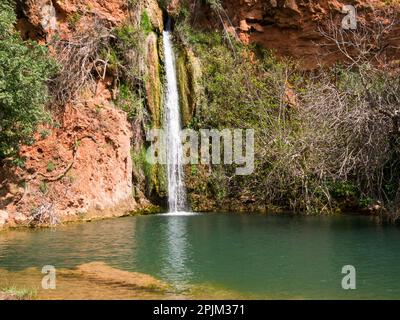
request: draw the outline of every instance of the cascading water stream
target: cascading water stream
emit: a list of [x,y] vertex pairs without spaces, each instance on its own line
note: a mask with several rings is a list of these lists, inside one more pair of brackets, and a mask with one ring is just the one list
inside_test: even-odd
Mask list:
[[163,42],[165,62],[166,78],[165,113],[165,120],[164,128],[166,136],[167,169],[168,189],[168,195],[169,209],[170,213],[176,213],[183,212],[187,209],[186,192],[184,181],[183,165],[182,161],[183,157],[183,149],[180,136],[181,126],[178,89],[175,65],[175,59],[172,45],[170,25],[170,21],[168,21],[166,31],[163,32]]

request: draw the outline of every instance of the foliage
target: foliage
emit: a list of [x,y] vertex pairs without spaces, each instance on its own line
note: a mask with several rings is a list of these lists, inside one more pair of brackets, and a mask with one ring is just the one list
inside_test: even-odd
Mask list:
[[136,29],[132,24],[128,23],[126,24],[125,24],[120,27],[114,28],[113,32],[115,35],[117,39],[117,43],[116,47],[119,51],[120,54],[123,54],[123,51],[128,49],[129,48],[138,48],[140,44],[141,34],[140,35],[140,30]]
[[73,33],[70,39],[61,39],[57,36],[53,37],[51,44],[54,48],[57,56],[57,60],[60,65],[60,69],[51,85],[51,93],[56,103],[61,107],[65,106],[69,102],[77,99],[83,88],[92,88],[95,93],[96,80],[104,77],[107,69],[107,60],[101,59],[101,53],[106,52],[110,45],[112,36],[110,30],[104,21],[95,16],[92,22],[83,25],[80,29]]
[[[256,138],[256,157],[255,172],[249,176],[235,176],[234,171],[234,166],[212,166],[212,174],[207,177],[210,181],[208,194],[214,195],[219,201],[226,197],[237,198],[245,191],[249,191],[259,199],[260,203],[270,202],[294,208],[301,207],[298,203],[293,203],[291,199],[300,199],[301,179],[297,179],[293,171],[298,169],[293,165],[293,170],[287,171],[287,177],[283,166],[289,162],[281,162],[284,154],[290,154],[290,148],[286,142],[295,138],[294,128],[290,128],[289,124],[292,111],[288,103],[284,101],[285,87],[288,81],[295,81],[294,66],[290,61],[278,62],[270,52],[262,51],[258,57],[253,56],[253,52],[249,48],[236,43],[232,46],[228,45],[225,38],[217,33],[206,33],[193,31],[185,25],[177,26],[177,31],[182,43],[186,46],[190,46],[202,62],[202,84],[205,95],[203,103],[197,108],[196,113],[191,125],[194,129],[205,128],[231,128],[254,129]],[[204,193],[204,184],[198,181],[198,186],[190,186],[200,193]],[[257,64],[252,60],[257,58]]]
[[[351,70],[338,67],[329,71],[322,71],[318,81],[312,81],[308,83],[307,88],[302,94],[303,107],[300,114],[303,131],[308,133],[305,138],[312,146],[318,160],[318,165],[314,170],[321,176],[335,183],[327,186],[335,188],[329,190],[333,196],[357,196],[362,207],[366,204],[365,198],[371,204],[375,202],[385,203],[387,209],[396,210],[398,200],[400,160],[399,155],[399,132],[396,119],[398,105],[397,98],[392,94],[400,89],[399,74],[382,69],[376,69],[371,65],[363,64],[356,70]],[[332,82],[332,72],[336,81]]]
[[82,17],[81,13],[77,12],[76,12],[68,16],[68,22],[71,28],[75,29],[79,23]]
[[153,27],[150,19],[148,15],[146,10],[145,9],[142,13],[141,17],[140,26],[141,30],[147,35],[149,33],[153,30]]
[[[345,209],[349,203],[357,203],[361,209],[379,203],[393,213],[399,212],[400,202],[400,144],[400,115],[398,93],[400,89],[399,72],[385,64],[385,58],[371,56],[367,41],[379,41],[379,33],[375,37],[352,34],[351,42],[337,42],[338,46],[350,43],[359,57],[350,57],[350,64],[317,70],[312,74],[302,72],[290,61],[275,58],[273,54],[257,47],[239,45],[225,34],[197,31],[186,18],[179,21],[175,29],[179,41],[183,46],[191,48],[202,64],[202,74],[203,100],[198,106],[190,128],[251,128],[255,130],[255,170],[251,176],[235,176],[232,166],[212,166],[197,175],[209,183],[190,178],[188,189],[199,195],[205,194],[218,202],[222,199],[237,199],[245,193],[262,206],[276,206],[309,213],[320,212],[332,212],[339,208]],[[342,52],[351,53],[342,48]],[[379,61],[378,67],[373,61]]]
[[56,168],[56,164],[54,162],[50,161],[47,165],[47,171],[49,172],[53,172]]
[[28,41],[24,42],[13,27],[16,18],[12,6],[6,1],[1,1],[0,6],[0,124],[0,160],[9,157],[15,158],[18,154],[20,144],[28,144],[33,142],[33,135],[39,123],[49,118],[45,111],[44,107],[48,99],[46,83],[56,70],[55,62],[49,56],[46,48],[32,41]]
[[47,194],[49,188],[46,182],[42,181],[41,181],[39,185],[39,189],[42,194]]
[[108,60],[113,66],[112,74],[115,79],[117,92],[114,101],[116,106],[120,108],[126,112],[131,123],[133,131],[131,156],[133,161],[133,193],[140,196],[141,193],[145,193],[149,196],[155,190],[159,193],[162,182],[158,175],[160,175],[160,168],[149,164],[146,160],[145,135],[145,128],[156,124],[150,123],[151,119],[148,115],[148,108],[146,108],[146,80],[147,82],[146,69],[144,66],[147,38],[154,29],[146,10],[142,10],[139,21],[129,20],[124,25],[114,28],[112,32],[115,37],[115,39],[108,51],[108,56],[114,57]]
[[143,101],[137,95],[137,93],[132,90],[126,83],[122,83],[119,88],[119,92],[118,96],[116,100],[116,105],[127,113],[128,119],[132,120],[144,117],[142,114]]

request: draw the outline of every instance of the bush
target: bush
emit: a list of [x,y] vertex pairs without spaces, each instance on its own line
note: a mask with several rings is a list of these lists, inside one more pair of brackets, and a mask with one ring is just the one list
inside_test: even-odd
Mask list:
[[[297,126],[293,108],[284,99],[287,83],[296,81],[295,66],[289,61],[279,63],[270,52],[259,50],[257,57],[254,49],[231,42],[217,33],[195,32],[183,24],[177,26],[178,35],[185,46],[190,46],[202,64],[202,75],[201,83],[204,93],[204,100],[198,107],[191,125],[194,129],[207,128],[238,128],[255,130],[255,172],[249,176],[235,176],[234,166],[212,165],[212,175],[204,175],[209,181],[210,190],[202,192],[214,196],[218,203],[225,198],[238,198],[245,193],[256,199],[260,205],[271,204],[299,209],[303,209],[309,201],[305,199],[303,185],[305,181],[300,176],[302,159],[295,157],[298,145],[295,139]],[[191,179],[189,189],[200,190],[204,182]]]
[[146,35],[152,31],[153,29],[153,27],[150,19],[145,9],[142,14],[141,19],[140,25],[141,29]]
[[0,6],[0,124],[0,160],[4,159],[8,157],[15,158],[18,154],[20,144],[28,144],[33,142],[33,135],[39,123],[47,119],[48,115],[44,108],[48,98],[47,92],[46,81],[55,73],[56,69],[54,61],[50,59],[46,48],[32,41],[28,41],[24,42],[13,26],[16,18],[12,5],[8,2],[1,1]]
[[[213,166],[203,171],[210,174],[197,175],[203,179],[189,179],[188,190],[196,194],[206,194],[218,202],[222,198],[237,199],[242,195],[249,195],[259,206],[278,207],[305,212],[334,212],[338,209],[353,209],[356,204],[361,208],[376,204],[400,217],[400,115],[399,106],[400,72],[389,65],[383,66],[384,58],[379,67],[371,63],[372,59],[354,59],[363,62],[354,67],[337,66],[315,70],[313,74],[300,72],[292,62],[277,59],[270,53],[256,47],[241,46],[226,35],[216,33],[196,31],[186,20],[179,21],[175,30],[182,45],[191,48],[202,64],[202,84],[204,96],[190,125],[193,129],[206,128],[251,128],[255,130],[255,170],[251,176],[235,176],[231,166]],[[227,186],[225,190],[219,189],[219,185]],[[294,100],[288,97],[291,91]]]

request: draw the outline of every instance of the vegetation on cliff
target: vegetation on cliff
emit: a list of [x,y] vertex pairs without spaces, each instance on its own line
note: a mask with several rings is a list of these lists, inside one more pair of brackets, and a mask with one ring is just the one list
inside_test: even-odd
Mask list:
[[28,144],[33,142],[33,136],[38,124],[49,118],[44,106],[48,100],[47,88],[46,83],[56,70],[55,62],[49,56],[46,48],[33,41],[23,41],[14,27],[16,19],[12,4],[8,1],[1,1],[0,6],[0,161],[5,158],[11,158],[18,162],[18,152],[20,144]]
[[[177,16],[176,34],[181,44],[190,48],[201,61],[203,95],[190,125],[195,128],[251,128],[255,130],[255,172],[248,176],[235,176],[233,167],[216,165],[211,168],[199,167],[188,170],[188,181],[191,200],[196,210],[207,210],[219,207],[226,209],[241,207],[247,210],[265,210],[272,207],[283,208],[310,213],[343,210],[366,209],[389,213],[392,219],[397,219],[399,198],[398,109],[399,73],[384,55],[390,46],[384,41],[397,20],[386,12],[386,29],[379,18],[368,26],[360,24],[357,32],[346,33],[338,29],[320,30],[331,46],[348,54],[343,63],[329,68],[322,68],[313,72],[302,72],[293,61],[275,58],[274,54],[256,46],[244,46],[239,44],[227,32],[221,33],[199,30],[192,23],[188,10],[183,9]],[[217,6],[216,10],[224,10]]]
[[[159,60],[157,34],[162,28],[162,19],[147,8],[143,1],[116,1],[106,4],[107,10],[103,11],[95,2],[92,7],[81,1],[71,8],[67,2],[56,6],[33,2],[25,4],[17,3],[1,4],[0,67],[1,142],[0,195],[0,206],[7,216],[5,220],[6,225],[48,225],[55,221],[60,222],[69,217],[73,220],[85,219],[90,214],[110,216],[112,208],[121,205],[120,214],[127,214],[133,210],[142,210],[150,204],[147,198],[162,191],[160,168],[146,164],[143,158],[145,147],[145,130],[153,126],[159,126],[161,110],[161,72],[158,66],[149,71]],[[17,160],[20,168],[14,166],[4,158]],[[149,92],[154,92],[155,99],[149,99]],[[149,42],[154,52],[148,54]]]
[[[211,31],[196,23],[196,17],[190,9],[190,1],[183,1],[175,13],[174,33],[177,45],[176,62],[184,126],[196,129],[250,128],[255,130],[255,172],[248,176],[236,176],[234,166],[194,166],[186,168],[189,195],[193,210],[239,209],[251,211],[278,208],[311,213],[359,209],[393,213],[391,217],[397,219],[400,205],[399,146],[400,118],[398,109],[400,84],[398,67],[385,53],[394,50],[386,37],[397,21],[385,12],[386,19],[377,19],[365,26],[361,22],[356,32],[340,33],[338,29],[320,30],[328,45],[342,53],[342,64],[307,72],[299,67],[299,62],[277,57],[273,53],[258,46],[241,44],[220,1],[201,1],[202,8],[207,6],[220,26],[220,31]],[[16,18],[11,3],[3,2],[0,6],[0,160],[7,158],[18,159],[19,145],[32,143],[37,125],[51,118],[45,108],[49,95],[57,112],[67,105],[89,100],[105,92],[111,105],[125,112],[132,128],[133,196],[139,200],[145,195],[159,204],[166,194],[164,167],[146,163],[146,130],[161,126],[163,91],[162,59],[159,48],[162,26],[154,23],[154,13],[144,8],[142,1],[128,1],[124,22],[113,24],[97,15],[86,15],[78,10],[66,18],[68,31],[66,35],[56,31],[46,39],[60,67],[50,83],[57,67],[44,46],[32,41],[23,41],[14,28]],[[57,171],[52,159],[47,165],[47,172]],[[47,186],[41,180],[39,190],[47,194]],[[95,113],[101,113],[101,105],[95,105]],[[161,9],[157,20],[162,21]]]

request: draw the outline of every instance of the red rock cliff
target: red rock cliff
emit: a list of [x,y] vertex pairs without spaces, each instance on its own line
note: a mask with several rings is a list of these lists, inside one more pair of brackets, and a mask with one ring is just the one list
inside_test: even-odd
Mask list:
[[[106,77],[97,81],[94,92],[90,90],[82,90],[75,99],[62,106],[51,106],[57,126],[44,126],[39,128],[34,145],[21,147],[21,155],[26,159],[24,168],[5,166],[0,168],[0,229],[5,225],[13,226],[30,224],[36,219],[42,219],[46,223],[112,216],[119,216],[148,204],[147,199],[141,199],[138,204],[132,197],[132,162],[131,158],[132,126],[128,121],[126,113],[116,108],[112,101],[113,92],[110,79]],[[81,31],[95,19],[100,19],[104,25],[110,28],[123,24],[129,16],[127,0],[95,0],[91,1],[75,0],[29,0],[18,2],[18,29],[24,38],[29,38],[45,43],[50,43],[53,33],[63,40],[73,39],[75,33]],[[142,0],[140,9],[147,8],[153,25],[162,24],[162,14],[155,0]]]
[[[382,9],[387,8],[389,2],[380,0],[355,1],[329,0],[313,1],[305,0],[221,0],[223,10],[220,15],[213,13],[209,6],[200,5],[198,1],[192,1],[190,6],[194,23],[203,28],[221,28],[221,18],[229,33],[236,35],[243,43],[256,43],[275,51],[281,56],[289,56],[301,61],[301,66],[306,69],[314,68],[319,63],[329,63],[343,58],[339,54],[327,55],[325,49],[320,45],[326,41],[319,32],[319,28],[326,28],[332,19],[338,26],[347,13],[342,13],[343,5],[353,5],[357,11],[357,19],[365,21],[367,25],[372,25]],[[400,28],[396,27],[388,36],[392,45],[397,45],[400,37]],[[179,9],[180,1],[174,0],[168,10],[173,14]],[[399,18],[400,9],[398,1],[390,1],[391,5]]]

